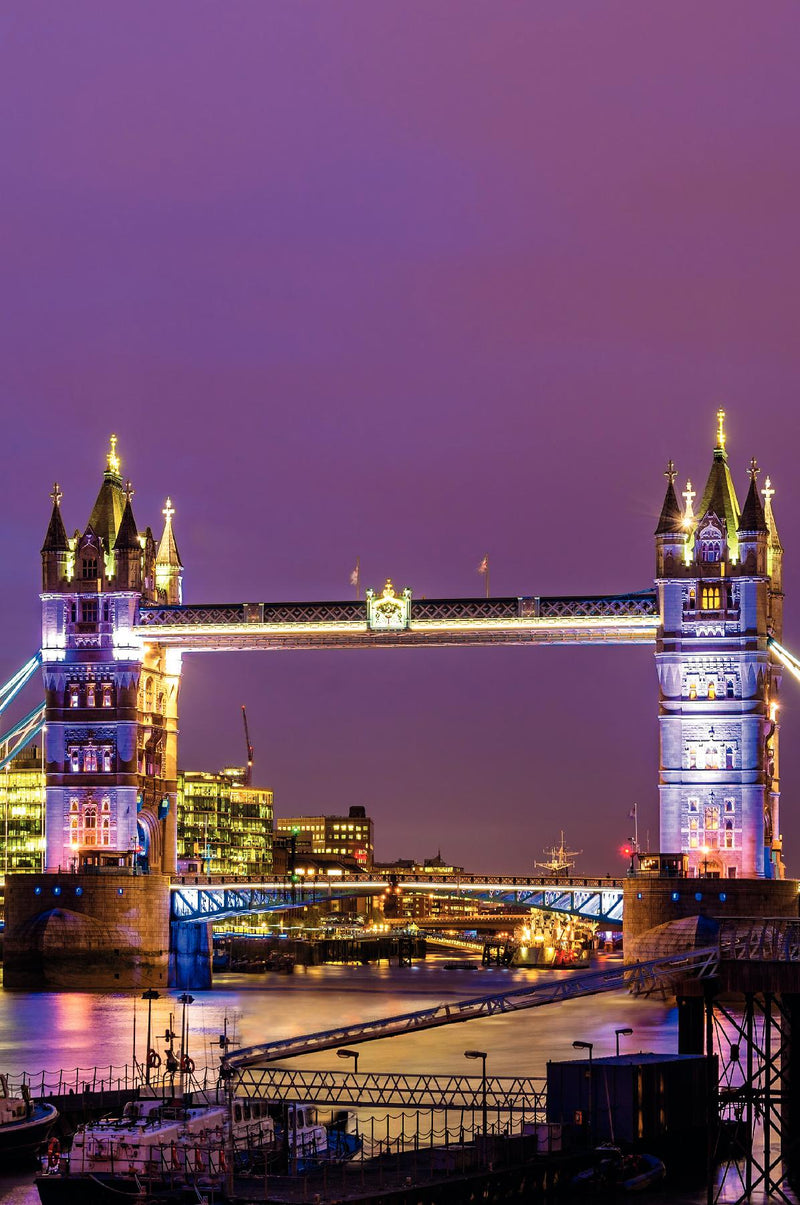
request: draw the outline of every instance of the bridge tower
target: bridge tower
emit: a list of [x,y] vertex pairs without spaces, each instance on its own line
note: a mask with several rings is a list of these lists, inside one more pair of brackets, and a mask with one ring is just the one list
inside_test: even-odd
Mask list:
[[779,822],[778,713],[780,669],[771,656],[767,640],[782,637],[782,549],[772,509],[770,479],[759,492],[756,459],[751,460],[749,487],[741,511],[728,464],[723,410],[719,412],[716,444],[708,477],[698,508],[692,506],[697,494],[688,481],[681,507],[674,488],[675,471],[671,460],[667,470],[667,489],[656,533],[656,583],[661,607],[656,658],[660,689],[660,849],[688,854],[691,874],[732,878],[784,878]]
[[173,507],[166,501],[163,532],[157,547],[149,526],[141,534],[134,520],[131,483],[123,484],[113,435],[102,482],[86,527],[69,538],[61,515],[61,490],[54,486],[52,511],[42,551],[42,653],[46,703],[46,871],[134,867],[154,873],[169,874],[176,870],[177,731],[180,651],[142,642],[134,631],[139,602],[180,603],[182,567],[172,526]]

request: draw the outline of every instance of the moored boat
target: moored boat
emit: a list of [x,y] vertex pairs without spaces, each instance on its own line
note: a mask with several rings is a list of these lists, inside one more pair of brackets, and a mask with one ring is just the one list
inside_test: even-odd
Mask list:
[[21,1096],[12,1096],[9,1091],[8,1077],[0,1074],[0,1161],[4,1163],[32,1159],[40,1150],[58,1119],[58,1111],[54,1106],[32,1101],[28,1088],[24,1085]]

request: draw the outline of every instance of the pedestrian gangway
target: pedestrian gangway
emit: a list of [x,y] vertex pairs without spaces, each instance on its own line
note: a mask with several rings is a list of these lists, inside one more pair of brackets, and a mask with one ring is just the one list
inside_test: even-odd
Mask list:
[[585,974],[569,976],[489,995],[439,1004],[429,1008],[244,1048],[225,1056],[222,1068],[235,1072],[261,1064],[335,1048],[521,1010],[622,989],[640,993],[649,993],[677,978],[707,978],[715,976],[719,962],[719,947],[713,945],[626,966],[619,964]]

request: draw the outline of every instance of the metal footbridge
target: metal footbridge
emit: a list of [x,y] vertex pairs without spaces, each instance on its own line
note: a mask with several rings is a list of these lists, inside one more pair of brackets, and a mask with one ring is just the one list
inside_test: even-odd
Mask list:
[[623,989],[639,993],[649,993],[676,979],[713,977],[717,971],[721,954],[717,945],[691,950],[625,966],[620,963],[594,972],[575,974],[499,993],[452,1002],[444,1002],[428,1008],[296,1037],[243,1048],[224,1057],[223,1067],[236,1072],[263,1064],[365,1042],[522,1010]]
[[624,880],[608,878],[523,877],[467,875],[384,875],[355,874],[333,878],[325,876],[296,883],[284,878],[257,883],[247,883],[196,876],[180,876],[171,883],[171,921],[185,923],[210,923],[241,915],[274,912],[330,903],[337,900],[381,894],[388,888],[400,888],[404,892],[456,896],[573,916],[608,927],[619,927],[622,922]]

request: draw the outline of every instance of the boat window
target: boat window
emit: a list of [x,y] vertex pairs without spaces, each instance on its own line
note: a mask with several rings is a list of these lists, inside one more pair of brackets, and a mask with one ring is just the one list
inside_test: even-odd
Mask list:
[[235,1121],[239,1123],[242,1119],[242,1111],[240,1105],[236,1105],[234,1112]]

